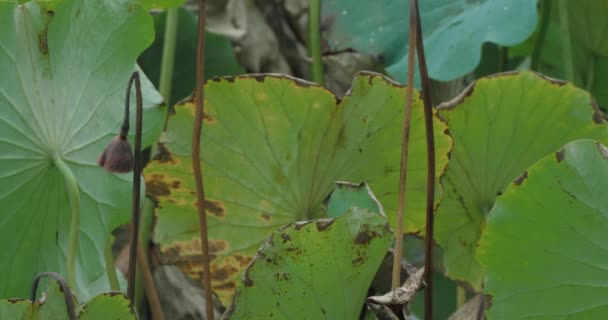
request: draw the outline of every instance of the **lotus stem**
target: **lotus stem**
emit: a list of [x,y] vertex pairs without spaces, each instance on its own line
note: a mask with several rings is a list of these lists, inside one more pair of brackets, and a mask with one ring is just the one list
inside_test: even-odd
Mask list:
[[308,34],[308,44],[309,52],[312,57],[312,67],[311,72],[313,81],[321,85],[324,85],[323,65],[321,49],[320,23],[321,19],[321,0],[311,0],[309,7]]
[[203,268],[203,287],[205,295],[206,315],[208,320],[214,320],[214,312],[211,287],[210,271],[209,250],[207,228],[207,220],[205,206],[205,198],[202,169],[200,162],[200,145],[204,111],[204,84],[203,80],[204,68],[205,21],[205,0],[199,0],[199,12],[198,35],[196,81],[196,91],[195,98],[196,104],[195,119],[192,142],[192,162],[196,188],[197,206],[199,217],[199,227],[201,239],[202,266]]
[[425,123],[427,146],[427,187],[426,210],[425,249],[425,270],[424,279],[426,283],[425,296],[425,320],[433,320],[433,283],[432,279],[433,267],[433,255],[434,213],[435,181],[435,152],[433,122],[433,109],[432,105],[430,83],[426,61],[422,32],[418,1],[414,0],[415,4],[417,31],[418,35],[417,40],[417,50],[419,67],[422,89],[422,94],[424,106]]
[[403,248],[403,230],[405,203],[405,197],[407,177],[407,166],[411,118],[413,94],[416,49],[417,27],[414,6],[414,2],[410,0],[409,35],[408,60],[407,85],[405,103],[404,119],[401,154],[400,175],[399,181],[398,204],[397,223],[395,235],[395,248],[392,273],[392,289],[394,290],[400,287],[401,283],[400,275],[401,273],[401,263]]

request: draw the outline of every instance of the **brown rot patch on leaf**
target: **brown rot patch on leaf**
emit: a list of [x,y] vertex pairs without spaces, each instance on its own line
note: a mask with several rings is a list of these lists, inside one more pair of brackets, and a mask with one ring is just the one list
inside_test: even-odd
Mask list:
[[[190,241],[176,241],[170,246],[162,250],[162,258],[163,263],[173,263],[177,261],[186,263],[191,260],[196,263],[200,263],[198,257],[201,251],[200,238],[195,238]],[[211,239],[209,241],[209,249],[210,253],[216,254],[227,249],[228,245],[225,240]]]
[[267,221],[271,220],[271,216],[267,213],[262,213],[261,216],[261,218]]
[[528,178],[528,174],[526,170],[524,173],[523,173],[519,176],[513,181],[514,185],[520,186],[523,182],[524,180]]
[[214,291],[231,291],[235,289],[236,287],[236,283],[233,281],[229,281],[231,282],[226,282],[218,285],[214,285],[213,288]]
[[249,256],[245,256],[240,254],[236,254],[233,256],[234,258],[241,268],[246,267],[250,262],[253,258]]
[[565,159],[565,150],[563,149],[555,153],[557,162],[559,163],[563,160]]
[[281,272],[283,273],[275,273],[274,275],[275,281],[279,282],[280,281],[287,281],[291,280],[291,276],[290,274],[286,272]]
[[212,124],[216,122],[215,119],[207,114],[204,113],[203,116],[203,120],[208,124]]
[[291,236],[290,235],[285,233],[281,233],[281,238],[283,239],[283,243],[284,243],[291,240]]
[[121,292],[106,292],[108,293],[103,293],[100,295],[109,297],[120,296],[125,297],[126,300],[126,296]]
[[180,187],[181,183],[182,182],[178,180],[174,180],[171,184],[171,188],[176,189],[178,189]]
[[261,258],[259,251],[258,254],[249,265],[245,270],[244,275],[243,273],[242,281],[245,287],[250,287],[254,285],[254,281],[250,278],[249,272],[253,269],[254,265],[255,264],[257,260]]
[[163,143],[158,143],[158,154],[154,157],[154,161],[155,160],[162,164],[177,164],[177,162],[169,151],[165,146]]
[[44,55],[48,55],[48,39],[47,37],[48,25],[44,27],[44,28],[38,35],[38,41],[39,51]]
[[222,282],[234,277],[239,271],[238,269],[231,265],[224,265],[220,267],[216,266],[217,265],[212,265],[211,268],[211,276],[212,280],[219,282]]
[[352,264],[354,268],[355,267],[362,265],[366,260],[364,256],[358,256],[358,257],[352,260]]
[[318,221],[317,219],[316,226],[318,231],[323,231],[327,229],[334,223],[335,219],[319,219]]
[[355,244],[363,245],[364,244],[368,244],[373,238],[378,237],[381,235],[377,232],[372,230],[361,230],[356,236],[354,240]]
[[165,175],[157,173],[154,173],[146,176],[146,194],[156,199],[162,196],[167,196],[171,193],[169,184],[164,181]]
[[248,274],[245,274],[245,276],[243,280],[243,284],[247,287],[250,287],[254,285],[254,282],[249,278]]
[[30,301],[23,298],[11,298],[7,300],[9,301],[8,302],[12,304],[19,303],[19,302],[28,301],[28,302]]
[[269,257],[267,257],[263,260],[269,265],[278,265],[277,255],[273,255]]
[[[209,239],[209,252],[214,253],[220,252],[225,250],[227,248],[227,244],[226,241],[222,240]],[[200,241],[198,245],[199,247],[200,250]]]
[[205,202],[205,208],[207,212],[212,214],[218,217],[224,217],[225,213],[225,209],[222,202],[214,200],[206,199]]

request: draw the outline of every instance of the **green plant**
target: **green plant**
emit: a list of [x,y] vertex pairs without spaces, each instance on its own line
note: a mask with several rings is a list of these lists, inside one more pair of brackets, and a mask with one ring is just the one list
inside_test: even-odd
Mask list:
[[[418,11],[417,2],[386,0],[374,2],[331,0],[311,1],[309,22],[293,11],[294,3],[253,1],[239,9],[239,3],[226,4],[218,17],[216,2],[207,10],[201,0],[197,25],[191,6],[179,0],[118,0],[114,1],[36,0],[0,2],[0,206],[0,319],[107,319],[132,319],[147,312],[136,296],[135,255],[149,284],[151,277],[145,253],[153,218],[153,239],[162,264],[175,264],[193,278],[204,278],[207,318],[213,318],[212,290],[227,309],[225,319],[375,319],[415,317],[459,319],[486,316],[490,319],[601,319],[607,317],[604,271],[608,265],[604,185],[608,171],[608,131],[601,108],[606,106],[605,79],[608,52],[602,17],[607,5],[602,1],[423,1]],[[312,55],[285,59],[311,68],[315,84],[286,75],[256,74],[208,79],[215,75],[240,74],[256,68],[234,59],[255,42],[261,13],[273,17],[272,29],[280,48]],[[321,67],[332,69],[330,55],[337,54],[346,61],[364,53],[380,58],[390,75],[411,85],[403,86],[378,73],[358,73],[347,95],[335,94],[320,85],[324,79],[330,85],[335,79]],[[115,270],[112,231],[128,221],[128,211],[134,212],[128,287],[121,287],[123,275]],[[140,121],[133,160],[125,123],[134,118],[127,101],[137,98]],[[154,202],[146,201],[146,223],[138,246],[139,192],[145,192]],[[215,23],[221,21],[246,32],[227,40]],[[131,73],[141,77],[136,96],[123,92]],[[135,60],[160,88],[171,113],[167,118],[161,97]],[[126,172],[135,167],[134,178],[101,170],[95,161],[112,172]],[[414,55],[418,55],[421,77],[415,78]],[[153,302],[152,318],[161,315],[159,302]],[[149,161],[139,147],[152,146]],[[27,285],[34,278],[34,288],[27,301]],[[99,159],[105,143],[118,134]],[[205,33],[205,23],[213,24],[213,33]],[[423,289],[426,310],[419,307]],[[37,296],[38,282],[45,290]],[[410,13],[410,28],[403,22]],[[127,102],[125,119],[121,106]],[[119,290],[128,290],[128,300]]]
[[[117,132],[121,123],[124,88],[130,74],[136,69],[135,58],[152,40],[151,19],[137,3],[128,1],[102,2],[63,1],[59,3],[31,1],[24,4],[0,2],[0,14],[3,25],[0,31],[0,67],[3,71],[0,80],[1,92],[0,96],[2,165],[0,170],[3,182],[0,202],[4,208],[0,221],[2,248],[0,255],[0,298],[23,297],[29,289],[23,285],[43,271],[53,271],[64,274],[80,301],[110,289],[106,265],[104,250],[111,231],[128,220],[131,182],[128,178],[106,172],[96,165],[97,155]],[[160,132],[165,110],[160,107],[160,97],[144,76],[142,83],[144,111],[147,126],[144,130],[142,145],[151,145]],[[113,33],[98,34],[96,30],[115,29]]]
[[[400,140],[405,88],[377,74],[362,74],[356,78],[352,93],[337,104],[335,96],[323,88],[310,83],[282,76],[251,76],[217,79],[206,84],[206,106],[202,144],[202,163],[205,171],[211,254],[216,257],[212,262],[213,287],[224,303],[228,303],[241,272],[271,231],[287,223],[323,217],[322,202],[334,187],[334,180],[360,181],[367,180],[385,205],[389,221],[395,225],[396,192],[401,144]],[[161,138],[162,150],[158,159],[150,163],[145,171],[148,194],[159,203],[156,237],[165,261],[184,265],[185,271],[194,276],[199,272],[198,266],[186,262],[198,256],[197,221],[193,195],[194,187],[191,175],[190,149],[194,107],[191,101],[175,107],[175,114],[168,119],[167,129]],[[405,230],[413,233],[424,227],[424,200],[426,175],[425,146],[422,106],[417,98],[413,107],[410,152],[419,156],[410,160],[408,191],[412,198],[406,215]],[[435,118],[438,160],[437,171],[445,166],[450,141],[441,122]]]

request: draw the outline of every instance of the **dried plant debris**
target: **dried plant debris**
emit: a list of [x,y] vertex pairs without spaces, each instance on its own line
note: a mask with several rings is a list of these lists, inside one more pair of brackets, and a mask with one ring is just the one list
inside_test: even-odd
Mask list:
[[409,276],[402,286],[383,295],[368,297],[366,300],[367,305],[376,316],[378,320],[401,319],[412,319],[409,309],[409,304],[415,294],[422,288],[424,272],[424,268],[420,268],[414,273]]

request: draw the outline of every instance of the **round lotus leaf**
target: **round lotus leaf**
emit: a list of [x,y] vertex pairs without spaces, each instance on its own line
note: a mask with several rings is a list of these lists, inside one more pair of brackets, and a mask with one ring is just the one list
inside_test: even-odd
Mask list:
[[[484,42],[491,42],[504,46],[511,46],[522,42],[534,32],[537,21],[536,1],[522,0],[427,0],[419,2],[424,44],[429,76],[435,80],[447,81],[460,77],[474,70],[481,58],[481,48]],[[407,74],[408,30],[409,2],[405,0],[325,0],[323,4],[323,17],[329,46],[333,49],[340,50],[350,48],[381,57],[385,64],[387,71],[397,80],[405,83]]]
[[[396,211],[405,88],[378,74],[362,74],[355,78],[351,92],[340,101],[330,92],[317,85],[285,76],[259,75],[217,79],[205,85],[205,114],[201,151],[208,214],[213,288],[225,304],[229,303],[240,274],[260,246],[275,229],[288,223],[322,217],[322,204],[335,186],[335,181],[368,182],[382,204],[390,221],[394,224]],[[176,264],[194,278],[200,275],[200,246],[197,211],[190,150],[195,107],[192,101],[175,106],[175,114],[170,117],[167,130],[162,137],[161,155],[144,170],[148,192],[159,204],[155,239],[160,245],[163,262]],[[426,145],[422,103],[415,94],[412,117],[405,225],[406,233],[423,230],[425,220],[426,164]],[[444,124],[435,118],[435,138],[437,150],[437,173],[441,172],[446,163],[451,143]]]
[[[0,298],[25,296],[29,291],[28,283],[41,271],[54,271],[66,276],[66,260],[71,212],[65,181],[56,164],[63,162],[78,185],[80,200],[80,229],[76,261],[76,288],[71,288],[83,299],[109,289],[109,282],[105,271],[104,246],[113,229],[129,220],[131,200],[131,175],[112,175],[97,165],[96,160],[109,141],[120,132],[127,81],[134,70],[136,57],[153,41],[152,17],[135,1],[87,1],[65,0],[61,1],[0,2],[0,100],[0,205],[3,209],[0,218]],[[151,144],[160,134],[165,114],[160,96],[143,74],[144,115],[143,146]],[[134,120],[135,108],[133,103],[131,114]]]
[[487,271],[487,281],[483,292],[491,296],[491,307],[487,312],[489,319],[602,319],[608,318],[608,283],[606,275],[608,263],[608,198],[605,191],[608,187],[608,149],[594,140],[579,140],[566,145],[563,149],[547,156],[532,166],[499,197],[488,218],[487,226],[479,243],[478,258]]
[[379,266],[385,256],[393,238],[386,219],[378,213],[360,208],[351,208],[336,219],[326,219],[289,224],[272,233],[270,239],[265,242],[244,274],[244,281],[237,290],[233,303],[228,312],[227,319],[357,319],[362,310],[367,292]]
[[497,196],[505,192],[510,183],[524,172],[527,168],[547,154],[553,152],[573,140],[587,138],[601,139],[608,136],[608,129],[602,119],[601,113],[592,102],[589,94],[571,85],[544,78],[531,72],[523,72],[515,74],[507,74],[481,79],[467,89],[455,100],[440,107],[440,115],[447,122],[454,141],[454,148],[450,155],[450,161],[441,180],[444,193],[437,212],[435,236],[438,244],[443,248],[446,272],[449,277],[465,281],[477,290],[481,289],[484,273],[475,256],[477,244],[486,223],[486,217],[494,205]]

